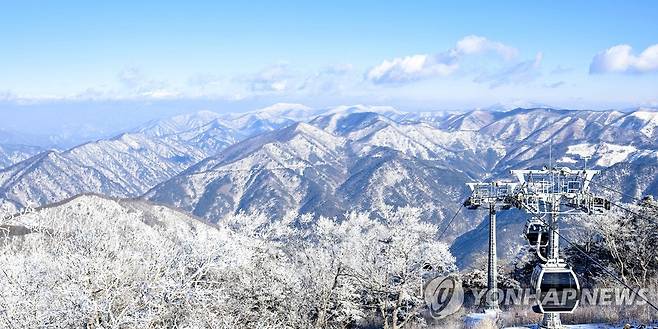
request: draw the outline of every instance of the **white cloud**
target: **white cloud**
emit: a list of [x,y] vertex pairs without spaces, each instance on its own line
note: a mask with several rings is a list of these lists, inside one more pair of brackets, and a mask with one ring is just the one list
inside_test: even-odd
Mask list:
[[287,90],[289,85],[288,81],[292,76],[289,67],[286,63],[280,63],[268,67],[253,75],[247,77],[243,80],[248,83],[250,91],[258,93],[261,92],[281,92]]
[[[127,68],[119,72],[118,79],[125,91],[125,96],[130,97],[163,98],[169,98],[174,97],[180,93],[171,89],[168,82],[161,80],[152,79],[141,70],[139,68],[131,67],[132,68]],[[92,89],[89,89],[83,93],[88,96],[101,97],[103,93]]]
[[370,69],[366,74],[366,79],[378,84],[391,83],[399,83],[419,80],[434,77],[447,76],[452,74],[458,70],[460,66],[460,61],[467,56],[488,53],[492,53],[506,60],[509,60],[517,56],[518,52],[515,48],[511,47],[499,42],[489,40],[485,37],[470,35],[458,41],[455,47],[444,52],[434,55],[422,54],[414,55],[386,60]]
[[637,56],[632,53],[632,46],[623,44],[614,46],[603,51],[594,56],[590,65],[590,73],[642,73],[658,71],[658,44],[650,46]]
[[331,65],[325,68],[321,71],[321,74],[328,75],[343,75],[353,70],[353,66],[352,64],[348,64],[342,63],[344,64],[337,64]]
[[492,51],[507,59],[511,59],[518,55],[518,50],[502,43],[489,40],[484,37],[474,35],[470,35],[458,41],[454,50],[459,53],[467,55],[470,54],[475,54]]
[[354,87],[353,83],[360,80],[359,77],[353,74],[353,66],[350,64],[338,64],[328,66],[316,72],[301,77],[300,82],[297,86],[296,90],[307,95],[335,95],[350,87]]
[[0,101],[8,101],[13,100],[17,98],[15,94],[8,90],[3,90],[5,91],[0,90]]
[[366,73],[366,78],[376,83],[405,82],[417,80],[429,77],[438,76],[446,76],[451,74],[458,68],[458,64],[455,58],[426,55],[414,55],[401,58],[396,58],[392,60],[386,60],[379,65],[374,67]]
[[566,84],[565,83],[564,81],[556,81],[558,82],[544,84],[543,86],[546,88],[554,89],[562,86]]
[[139,96],[142,96],[148,98],[160,99],[173,98],[180,96],[178,92],[166,90],[151,90],[153,91],[148,91],[144,92]]

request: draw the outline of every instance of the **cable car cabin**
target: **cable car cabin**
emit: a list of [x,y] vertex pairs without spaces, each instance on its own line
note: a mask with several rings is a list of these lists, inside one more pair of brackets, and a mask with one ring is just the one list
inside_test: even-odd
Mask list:
[[590,208],[590,212],[599,211],[597,212],[602,212],[605,210],[610,210],[611,208],[611,202],[608,200],[604,198],[598,197],[593,197],[592,200]]
[[591,196],[583,199],[574,200],[574,203],[568,205],[574,208],[578,208],[583,211],[589,214],[602,213],[611,209],[612,203],[608,200],[602,197]]
[[574,272],[563,263],[551,259],[548,263],[537,265],[533,272],[531,280],[532,285],[535,290],[537,304],[533,306],[533,311],[537,313],[571,313],[577,308],[581,295],[580,285]]
[[549,238],[549,231],[545,224],[541,221],[537,219],[532,219],[526,223],[525,231],[525,235],[528,242],[531,247],[535,248],[539,247],[540,248],[548,246]]
[[468,209],[473,210],[478,208],[481,206],[481,202],[480,202],[472,197],[469,197],[464,201],[463,206],[466,207]]

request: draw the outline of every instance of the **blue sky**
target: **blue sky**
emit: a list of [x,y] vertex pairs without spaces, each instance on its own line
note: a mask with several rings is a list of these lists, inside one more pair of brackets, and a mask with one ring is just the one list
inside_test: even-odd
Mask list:
[[1,1],[0,20],[0,101],[5,112],[14,111],[21,104],[39,104],[42,111],[52,104],[60,111],[69,103],[85,103],[92,112],[96,103],[120,102],[124,106],[164,102],[189,111],[200,105],[217,110],[238,110],[283,101],[319,106],[360,103],[393,105],[405,109],[461,109],[503,104],[543,104],[561,107],[597,109],[658,105],[658,1],[509,1],[499,5],[490,1],[442,3],[435,1],[261,1],[169,1],[23,1]]

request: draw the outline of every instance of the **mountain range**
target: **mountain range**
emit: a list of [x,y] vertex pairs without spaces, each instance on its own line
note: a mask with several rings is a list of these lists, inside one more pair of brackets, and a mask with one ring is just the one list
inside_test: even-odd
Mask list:
[[91,141],[65,150],[45,150],[37,146],[0,144],[0,197],[0,205],[6,212],[54,203],[85,192],[124,198],[140,198],[177,207],[212,222],[218,222],[226,215],[238,212],[262,212],[274,217],[293,212],[340,217],[348,211],[368,211],[378,216],[387,206],[416,206],[425,218],[444,227],[450,239],[476,232],[483,215],[463,212],[447,225],[468,193],[465,182],[488,179],[510,179],[509,169],[536,168],[549,164],[581,168],[585,166],[602,170],[597,179],[599,183],[623,193],[608,193],[610,197],[627,202],[645,194],[658,194],[658,112],[648,109],[628,111],[595,111],[536,108],[498,111],[478,110],[463,112],[405,112],[383,106],[344,106],[328,109],[315,109],[297,104],[276,104],[260,110],[238,114],[222,114],[204,111],[146,123],[112,138]]

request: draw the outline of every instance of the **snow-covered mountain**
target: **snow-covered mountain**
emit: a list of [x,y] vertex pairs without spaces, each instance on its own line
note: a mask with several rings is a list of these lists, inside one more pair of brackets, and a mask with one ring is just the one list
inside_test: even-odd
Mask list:
[[[442,225],[452,216],[467,193],[464,182],[494,177],[509,179],[509,169],[545,166],[551,158],[555,164],[582,167],[586,158],[588,166],[603,170],[600,181],[636,196],[658,192],[655,168],[658,164],[658,146],[654,137],[656,112],[638,110],[633,112],[556,110],[548,108],[518,109],[502,112],[475,111],[433,118],[443,118],[434,121],[402,114],[398,116],[346,108],[323,112],[309,120],[308,124],[296,123],[240,142],[205,160],[148,192],[146,198],[182,208],[213,221],[220,220],[223,215],[243,211],[261,211],[276,216],[291,210],[336,216],[351,210],[368,210],[376,213],[380,207],[410,205],[419,207],[426,218]],[[460,215],[448,229],[448,235],[455,236],[478,227],[483,214],[468,213]],[[454,252],[466,261],[482,246],[469,244],[469,249]],[[506,249],[516,248],[513,242]]]
[[658,161],[658,139],[653,129],[658,118],[658,113],[638,110],[628,113],[613,111],[599,112],[537,109],[512,111],[513,115],[496,121],[482,128],[481,132],[496,138],[502,138],[511,150],[501,161],[497,169],[501,174],[514,167],[529,167],[545,165],[551,157],[556,165],[583,167],[585,158],[589,167],[604,169],[619,163],[652,158]]
[[[137,196],[147,191],[146,198],[176,206],[213,221],[219,220],[223,215],[243,211],[262,211],[274,217],[291,210],[335,216],[351,210],[369,210],[376,213],[386,205],[419,205],[427,218],[439,223],[452,215],[467,192],[463,185],[467,181],[495,178],[509,178],[509,169],[540,167],[552,160],[555,164],[581,168],[587,159],[587,166],[603,170],[602,180],[635,196],[657,193],[654,166],[658,165],[658,112],[645,109],[629,111],[582,111],[539,108],[497,111],[477,110],[461,113],[431,112],[426,113],[404,112],[391,107],[358,105],[316,109],[302,105],[282,103],[248,113],[226,114],[204,111],[148,123],[131,133],[78,146],[66,151],[13,156],[16,160],[33,155],[0,171],[0,191],[4,206],[13,209],[27,205],[41,205],[84,192],[95,192],[113,196]],[[448,232],[453,237],[474,227],[481,218],[462,214]]]
[[125,197],[139,196],[158,183],[171,177],[204,158],[206,154],[198,149],[174,141],[149,137],[142,134],[124,134],[111,139],[87,143],[62,152],[47,151],[15,164],[0,171],[0,206],[9,211],[26,206],[39,206],[58,201],[81,193],[94,192],[110,196]]
[[0,144],[0,169],[4,168],[24,160],[39,153],[43,151],[43,149],[39,147],[35,146],[20,145],[12,144]]
[[[452,140],[444,136],[445,132],[422,123],[399,124],[374,112],[341,112],[318,117],[308,123],[296,123],[284,128],[251,138],[227,148],[217,156],[208,158],[148,192],[146,198],[185,209],[215,222],[225,215],[240,211],[263,211],[269,214],[279,215],[291,210],[333,216],[352,210],[380,211],[386,205],[394,206],[413,205],[422,208],[426,218],[440,222],[455,210],[454,204],[465,192],[464,183],[471,179],[470,171],[481,173],[485,168],[470,163],[474,157],[464,156],[464,138],[471,142],[477,139],[469,131]],[[451,161],[463,163],[463,168],[450,166]],[[442,205],[442,200],[455,201],[447,206]]]
[[135,132],[143,133],[149,136],[169,139],[188,144],[194,147],[199,148],[213,156],[225,148],[239,141],[249,137],[283,128],[297,122],[304,122],[309,120],[325,110],[313,109],[300,104],[278,103],[271,106],[245,113],[237,113],[221,114],[210,111],[201,111],[193,113],[180,115],[165,119],[152,121],[136,129]]
[[302,104],[279,103],[257,110],[244,113],[234,113],[223,116],[223,119],[235,130],[239,132],[242,137],[248,137],[282,128],[290,125],[296,122],[303,122],[307,121],[324,111],[321,109],[313,109]]
[[324,205],[324,211],[331,211],[333,197],[330,192],[334,191],[345,174],[345,140],[306,123],[297,123],[285,128],[251,138],[230,147],[218,155],[204,160],[168,181],[159,185],[147,193],[146,197],[152,200],[176,206],[216,222],[220,216],[240,210],[261,210],[273,215],[280,215],[287,211],[308,208],[316,209],[315,205]]
[[200,111],[195,113],[179,115],[167,119],[151,121],[137,128],[136,132],[144,133],[149,136],[155,136],[159,137],[173,135],[204,126],[212,121],[222,118],[220,114],[210,111]]

